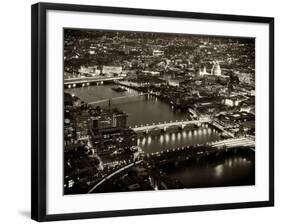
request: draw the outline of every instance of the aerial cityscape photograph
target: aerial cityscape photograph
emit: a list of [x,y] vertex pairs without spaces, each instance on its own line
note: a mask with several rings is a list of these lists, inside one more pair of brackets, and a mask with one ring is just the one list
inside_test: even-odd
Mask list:
[[255,185],[255,38],[168,33],[64,28],[63,70],[64,96],[64,153],[64,174],[63,187],[65,195],[79,194],[147,191]]

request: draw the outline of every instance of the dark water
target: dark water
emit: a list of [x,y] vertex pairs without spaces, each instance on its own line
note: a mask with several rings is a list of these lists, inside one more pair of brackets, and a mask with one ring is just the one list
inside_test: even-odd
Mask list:
[[255,168],[254,155],[247,152],[242,153],[223,155],[217,157],[206,159],[202,161],[195,161],[180,165],[176,167],[169,167],[163,170],[170,178],[180,181],[186,188],[203,187],[232,186],[247,185],[251,185],[255,184]]
[[[171,167],[166,170],[167,175],[174,179],[176,179],[188,187],[200,187],[223,186],[245,185],[254,184],[255,173],[254,160],[246,155],[242,155],[234,154],[210,159],[202,162],[198,162],[183,164],[176,167]],[[155,97],[139,96],[140,97],[125,98],[117,101],[112,100],[111,105],[112,107],[116,106],[128,114],[128,125],[132,127],[142,125],[168,121],[188,119],[188,112],[174,111],[171,106]],[[138,137],[138,144],[145,152],[150,153],[159,151],[165,149],[169,149],[197,144],[202,144],[209,142],[220,140],[220,135],[218,131],[208,125],[204,125],[193,130],[189,129],[181,131],[177,129],[169,130],[165,133],[155,132]],[[139,94],[135,90],[127,89],[127,92],[117,92],[110,89],[115,85],[103,85],[101,86],[92,86],[80,88],[68,89],[64,91],[74,94],[86,102],[90,102],[122,96],[130,96]],[[103,107],[108,107],[108,102],[98,104]]]
[[[118,100],[112,100],[111,107],[116,106],[128,114],[128,125],[133,127],[136,126],[162,122],[160,123],[178,120],[187,120],[189,115],[187,112],[183,112],[179,110],[176,111],[171,108],[171,106],[153,96],[140,96],[138,97],[131,97]],[[216,141],[220,139],[219,133],[211,127],[206,125],[194,130],[185,130],[181,131],[177,130],[171,130],[164,133],[159,132],[144,136],[138,138],[138,145],[146,152],[154,152],[159,151],[162,149],[169,149],[191,145],[198,144],[202,144],[207,142]],[[68,89],[66,91],[77,96],[87,102],[91,102],[116,97],[138,95],[137,91],[127,88],[127,92],[117,92],[112,90],[113,84],[109,85],[91,86],[87,87]],[[108,108],[108,102],[98,104]]]
[[220,139],[220,136],[217,130],[213,129],[206,124],[201,127],[191,130],[190,129],[180,130],[176,129],[168,131],[164,133],[160,131],[147,135],[140,136],[137,141],[139,146],[146,152],[152,153],[153,152],[157,152],[166,149],[170,149],[187,146],[199,144],[216,141]]
[[[92,86],[80,88],[66,89],[65,91],[69,93],[74,94],[78,97],[86,102],[91,102],[100,100],[105,99],[111,99],[111,107],[115,106],[119,108],[128,114],[128,125],[132,127],[142,125],[155,123],[167,121],[183,120],[188,118],[188,113],[179,111],[175,111],[167,104],[157,99],[156,97],[150,96],[128,97],[129,98],[115,100],[112,98],[123,96],[131,96],[139,94],[137,91],[127,88],[127,92],[117,92],[111,89],[115,85],[102,85],[100,86]],[[97,104],[103,107],[108,107],[108,102],[105,102]]]
[[90,102],[98,100],[105,99],[122,96],[129,95],[134,95],[138,93],[135,90],[129,89],[128,88],[126,92],[117,92],[111,89],[112,87],[116,87],[115,86],[114,84],[110,84],[106,85],[90,86],[77,88],[65,89],[65,92],[67,92],[75,95],[86,102]]
[[[188,119],[188,112],[174,111],[171,106],[153,96],[138,96],[140,97],[125,98],[120,100],[112,101],[111,105],[112,107],[116,106],[128,114],[128,125],[133,127],[143,125],[155,123],[179,120]],[[138,145],[146,152],[156,152],[162,149],[169,149],[191,145],[198,144],[202,144],[208,142],[220,140],[219,132],[206,124],[198,129],[178,131],[177,129],[168,131],[164,133],[159,132],[148,135],[142,136],[138,138]],[[66,91],[77,96],[86,102],[90,102],[122,96],[138,95],[137,91],[127,88],[127,92],[117,92],[112,90],[113,84],[109,85],[91,86],[81,88],[67,89]],[[98,104],[107,108],[108,102]]]

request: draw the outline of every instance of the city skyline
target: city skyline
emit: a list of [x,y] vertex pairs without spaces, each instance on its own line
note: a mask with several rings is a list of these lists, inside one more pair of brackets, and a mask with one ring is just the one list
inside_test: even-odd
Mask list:
[[224,37],[203,35],[140,32],[124,31],[82,30],[64,28],[64,185],[64,194],[98,193],[155,190],[251,185],[255,185],[255,38]]

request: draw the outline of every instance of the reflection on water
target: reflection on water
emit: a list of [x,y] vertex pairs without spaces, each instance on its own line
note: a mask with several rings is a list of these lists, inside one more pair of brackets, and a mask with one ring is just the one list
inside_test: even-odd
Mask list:
[[135,90],[127,88],[127,91],[125,92],[118,92],[111,89],[116,86],[114,84],[110,84],[108,85],[104,85],[90,86],[77,88],[65,89],[64,91],[68,93],[74,94],[78,97],[84,101],[88,103],[90,102],[99,100],[112,98],[122,96],[131,95],[135,95],[138,93]]
[[[254,158],[248,157],[244,155],[235,155],[224,156],[220,158],[214,158],[201,162],[196,161],[191,163],[182,164],[177,167],[170,167],[165,170],[168,176],[181,182],[185,187],[204,187],[219,186],[242,185],[254,184],[255,180],[255,175]],[[118,101],[111,101],[112,107],[116,106],[128,114],[128,119],[127,124],[132,127],[137,126],[161,122],[188,119],[188,112],[176,111],[169,105],[154,97],[148,97],[142,96],[134,98],[128,98]],[[187,129],[181,131],[177,129],[172,130],[168,129],[165,133],[158,131],[151,132],[147,135],[139,136],[136,143],[147,153],[157,152],[165,149],[169,149],[198,144],[202,144],[219,140],[221,135],[214,129],[206,124],[201,127],[194,129]],[[117,92],[112,90],[113,85],[103,85],[101,86],[92,86],[81,88],[67,89],[64,91],[74,94],[84,101],[89,102],[123,96],[130,96],[138,94],[135,90],[127,89],[127,92]],[[105,103],[100,106],[108,107],[108,103]]]
[[189,130],[187,129],[182,131],[180,130],[170,130],[169,132],[163,133],[159,131],[155,133],[151,133],[150,135],[145,135],[138,137],[137,142],[138,146],[140,146],[146,153],[150,153],[160,151],[164,149],[169,149],[187,146],[206,143],[207,142],[211,142],[219,140],[220,138],[218,131],[208,126],[204,126],[194,130]]
[[186,188],[193,187],[203,187],[226,186],[251,185],[255,184],[255,167],[254,158],[250,156],[246,153],[240,154],[235,154],[225,155],[218,158],[212,158],[208,160],[204,161],[195,161],[175,167],[170,167],[165,169],[166,174],[171,178],[180,181]]
[[[127,98],[111,102],[112,107],[116,106],[128,114],[127,124],[132,127],[136,126],[162,122],[160,123],[178,120],[184,120],[188,118],[188,113],[180,110],[174,110],[171,106],[155,97],[140,96],[135,98]],[[203,123],[203,126],[197,129],[180,131],[178,130],[168,131],[165,133],[157,132],[159,133],[151,133],[147,136],[143,136],[138,139],[138,145],[146,152],[156,152],[161,150],[186,146],[190,145],[201,144],[208,142],[215,141],[220,138],[219,133],[214,129]],[[83,100],[89,102],[123,96],[127,96],[138,95],[137,91],[127,88],[127,92],[117,92],[111,89],[116,85],[111,84],[109,85],[92,86],[80,88],[67,89],[64,91],[74,94]],[[104,102],[101,106],[108,107],[108,103]]]
[[[145,96],[140,96],[138,97],[130,97],[122,99],[115,100],[111,100],[111,106],[119,108],[129,115],[127,121],[128,125],[133,127],[136,125],[138,126],[148,124],[171,121],[187,119],[189,113],[178,110],[173,110],[171,106],[152,96],[149,97]],[[66,89],[65,91],[69,93],[74,94],[81,99],[86,102],[91,102],[100,100],[105,99],[112,99],[116,97],[123,96],[130,96],[139,94],[137,91],[127,88],[127,92],[117,92],[111,89],[115,85],[103,85],[99,86],[92,86],[80,88]],[[103,107],[108,107],[108,102],[98,104]]]

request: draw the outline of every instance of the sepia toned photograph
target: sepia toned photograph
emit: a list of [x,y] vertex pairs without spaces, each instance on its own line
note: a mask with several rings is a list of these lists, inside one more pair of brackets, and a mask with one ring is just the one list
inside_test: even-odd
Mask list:
[[255,185],[255,38],[168,33],[63,28],[63,64],[64,106],[63,110],[64,144],[63,150],[64,162],[64,195],[80,194],[166,190]]

